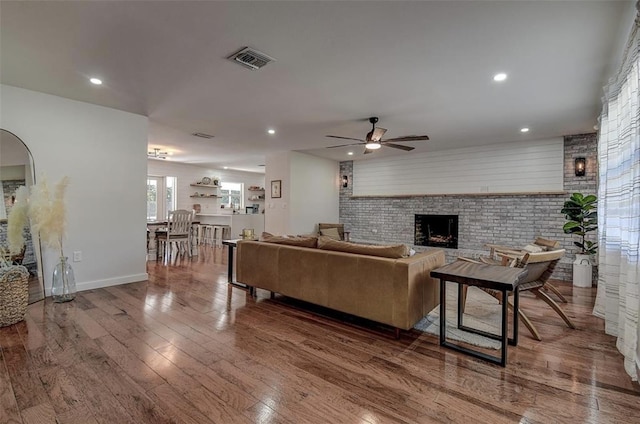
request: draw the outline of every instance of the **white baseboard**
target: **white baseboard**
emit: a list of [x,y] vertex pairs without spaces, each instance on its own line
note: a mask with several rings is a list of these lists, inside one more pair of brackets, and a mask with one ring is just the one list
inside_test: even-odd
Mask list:
[[[137,274],[117,277],[108,279],[91,281],[85,282],[76,282],[76,289],[78,292],[82,291],[95,289],[130,283],[144,281],[148,280],[148,273],[140,273],[142,274]],[[48,287],[45,292],[45,294],[47,297],[51,296],[51,287]]]

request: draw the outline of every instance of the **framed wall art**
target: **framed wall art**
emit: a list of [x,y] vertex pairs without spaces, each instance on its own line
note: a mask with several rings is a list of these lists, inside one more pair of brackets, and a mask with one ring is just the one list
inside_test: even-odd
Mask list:
[[281,198],[281,180],[272,180],[271,183],[271,198]]

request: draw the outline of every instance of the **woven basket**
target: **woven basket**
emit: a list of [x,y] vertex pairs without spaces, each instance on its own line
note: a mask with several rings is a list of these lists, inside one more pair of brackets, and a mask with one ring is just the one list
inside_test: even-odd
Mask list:
[[29,274],[27,270],[24,266],[14,266],[6,268],[0,268],[0,327],[11,325],[23,320],[26,314],[28,299],[28,286]]

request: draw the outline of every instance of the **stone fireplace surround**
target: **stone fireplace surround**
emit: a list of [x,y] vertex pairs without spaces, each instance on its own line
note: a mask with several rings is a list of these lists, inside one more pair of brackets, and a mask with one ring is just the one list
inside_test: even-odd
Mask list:
[[[352,241],[367,243],[405,243],[420,251],[428,248],[414,245],[414,214],[459,215],[458,249],[444,249],[448,261],[453,261],[458,256],[476,257],[487,253],[487,249],[482,246],[486,243],[503,244],[509,246],[524,246],[530,243],[538,236],[558,240],[568,253],[558,265],[553,278],[571,280],[571,263],[577,250],[573,244],[574,238],[563,233],[562,228],[565,220],[560,211],[569,194],[575,192],[597,194],[597,138],[595,133],[564,136],[564,186],[565,194],[494,195],[490,194],[466,195],[446,195],[359,197],[352,197],[352,184],[340,190],[340,220],[351,233]],[[574,173],[574,157],[585,157],[587,161],[587,174],[583,177],[576,177]],[[353,182],[353,161],[340,162],[340,175],[347,175]]]

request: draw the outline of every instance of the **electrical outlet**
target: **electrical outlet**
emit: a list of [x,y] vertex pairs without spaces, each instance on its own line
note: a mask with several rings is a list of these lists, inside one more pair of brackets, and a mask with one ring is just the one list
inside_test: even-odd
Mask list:
[[74,262],[78,262],[82,261],[82,251],[74,251],[73,254],[73,260]]

